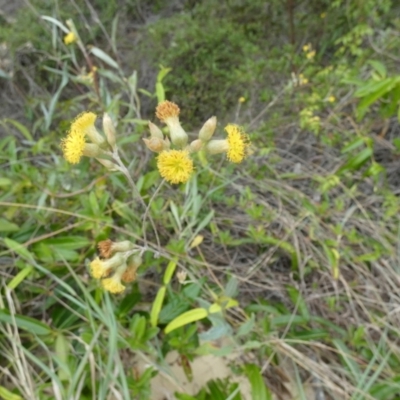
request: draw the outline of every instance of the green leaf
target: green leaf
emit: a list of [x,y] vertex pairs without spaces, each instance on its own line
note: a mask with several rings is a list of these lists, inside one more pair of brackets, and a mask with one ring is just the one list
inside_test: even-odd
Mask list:
[[237,335],[238,337],[246,335],[251,332],[255,324],[255,315],[256,314],[252,313],[250,318],[240,326],[237,332]]
[[156,85],[156,94],[158,103],[160,103],[164,101],[165,99],[165,92],[163,84],[161,82],[157,82]]
[[165,329],[165,333],[167,334],[180,327],[199,320],[206,318],[208,314],[207,310],[203,308],[197,308],[192,310],[191,310],[184,313],[179,316],[172,321],[167,325]]
[[52,333],[51,328],[47,325],[33,318],[19,315],[17,314],[13,315],[13,318],[8,311],[3,309],[4,310],[0,310],[0,322],[6,323],[13,324],[14,319],[18,328],[22,329],[34,334],[41,335],[47,335]]
[[157,326],[158,318],[165,297],[166,291],[166,287],[164,286],[159,289],[159,290],[153,303],[150,315],[150,321],[152,326],[155,327]]
[[244,371],[249,381],[251,386],[252,396],[252,400],[272,400],[272,396],[269,390],[266,386],[263,379],[262,375],[261,375],[259,367],[253,364],[246,364],[244,370]]
[[368,147],[364,149],[359,153],[355,156],[351,158],[339,169],[338,173],[347,170],[355,170],[360,168],[363,164],[369,160],[373,153],[373,149]]
[[34,269],[32,266],[28,266],[23,269],[8,283],[7,287],[11,290],[15,289],[19,284],[25,280],[25,278],[29,276]]
[[3,218],[0,218],[0,232],[4,232],[6,233],[18,231],[20,229],[18,225],[14,223],[10,222]]
[[90,48],[90,50],[92,54],[96,57],[100,59],[110,66],[116,69],[119,69],[119,67],[118,63],[114,60],[102,50],[94,46]]
[[297,307],[300,313],[304,318],[309,319],[310,315],[305,301],[301,294],[295,287],[291,286],[288,285],[286,288],[294,306]]
[[17,121],[12,119],[5,119],[4,122],[7,122],[15,126],[28,141],[32,141],[33,142],[34,140],[30,132],[24,125]]
[[24,258],[29,260],[33,260],[33,257],[31,253],[21,244],[11,239],[5,237],[4,242],[9,249],[20,256]]
[[0,386],[0,398],[6,400],[23,400],[23,398],[22,397],[11,392],[4,387],[2,386]]
[[174,259],[169,262],[169,263],[164,274],[164,276],[163,281],[164,285],[168,285],[176,268],[177,264],[177,259]]

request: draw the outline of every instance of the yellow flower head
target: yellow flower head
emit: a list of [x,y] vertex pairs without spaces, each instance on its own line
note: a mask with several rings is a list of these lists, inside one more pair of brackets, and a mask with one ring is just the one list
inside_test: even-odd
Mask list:
[[81,131],[74,130],[70,130],[66,138],[62,139],[61,143],[61,147],[63,152],[64,157],[69,163],[74,164],[79,163],[84,151],[86,142],[85,139],[85,133]]
[[238,163],[242,162],[247,155],[248,148],[250,143],[248,135],[243,132],[242,128],[234,124],[230,124],[225,127],[225,130],[228,134],[227,140],[228,144],[227,156],[228,160],[234,163]]
[[96,115],[90,112],[86,112],[79,115],[73,122],[66,138],[62,139],[61,143],[61,147],[63,151],[64,157],[69,163],[75,164],[79,162],[84,152],[86,144],[86,136],[89,136],[95,144],[100,144],[105,141],[96,130],[94,126]]
[[66,35],[65,35],[63,40],[64,40],[65,45],[68,45],[73,43],[77,41],[77,38],[75,34],[71,31]]
[[97,256],[90,264],[91,273],[94,278],[99,279],[107,276],[111,273],[113,269],[117,268],[121,268],[125,269],[126,266],[124,257],[118,253],[109,259],[105,260],[100,260]]
[[99,258],[95,258],[90,264],[91,273],[94,278],[99,279],[109,274],[111,270],[111,268],[101,260]]
[[172,102],[168,101],[164,101],[159,104],[158,105],[156,109],[156,117],[162,121],[163,122],[164,122],[169,118],[174,117],[178,117],[180,112],[178,105]]
[[74,130],[82,132],[85,134],[94,127],[94,125],[96,118],[96,114],[95,114],[91,112],[83,112],[75,118],[75,119],[71,125],[71,131],[75,131]]
[[112,276],[112,277],[104,279],[101,281],[103,288],[111,293],[116,294],[121,293],[125,290],[125,286],[121,283],[121,278],[119,274],[116,274]]
[[332,103],[336,101],[336,100],[335,96],[332,95],[328,97],[328,102]]
[[190,156],[188,151],[184,150],[170,150],[161,152],[157,158],[157,166],[161,176],[171,183],[176,184],[180,183],[184,183],[188,181],[193,171],[193,162]]

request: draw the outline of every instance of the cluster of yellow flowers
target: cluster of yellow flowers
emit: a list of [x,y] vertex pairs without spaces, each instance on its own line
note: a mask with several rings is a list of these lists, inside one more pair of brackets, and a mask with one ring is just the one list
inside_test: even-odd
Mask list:
[[136,278],[136,273],[137,269],[142,263],[141,257],[137,255],[132,255],[132,253],[136,251],[133,244],[128,241],[114,242],[108,239],[107,240],[99,242],[98,247],[102,259],[96,257],[90,264],[91,275],[97,279],[101,279],[101,283],[104,289],[114,294],[121,293],[127,288],[122,284],[133,282]]
[[[159,154],[157,158],[157,166],[162,177],[169,182],[175,184],[187,182],[194,170],[191,154],[199,151],[203,149],[210,154],[226,153],[228,160],[234,163],[241,163],[248,154],[248,147],[250,143],[248,136],[239,125],[230,124],[225,127],[227,134],[227,138],[223,139],[211,140],[216,128],[217,120],[215,116],[208,119],[200,130],[197,138],[188,144],[188,136],[182,127],[179,120],[180,109],[175,103],[168,101],[163,101],[156,107],[156,115],[159,120],[167,125],[169,133],[169,137],[165,137],[162,131],[154,124],[149,121],[150,138],[144,140],[145,144],[150,150]],[[171,146],[171,142],[174,147],[172,150]]]
[[[211,139],[216,129],[217,120],[215,116],[206,121],[200,130],[197,138],[188,144],[188,136],[182,127],[179,120],[180,109],[175,103],[168,101],[163,101],[156,107],[156,116],[168,126],[169,137],[165,137],[163,132],[154,124],[149,121],[150,138],[143,139],[147,147],[152,151],[158,153],[157,166],[161,176],[167,181],[173,184],[186,183],[193,173],[194,167],[191,154],[203,149],[210,154],[226,153],[228,160],[234,163],[241,163],[247,155],[250,142],[247,134],[245,134],[242,128],[234,124],[228,124],[225,128],[227,135],[226,139]],[[72,164],[78,163],[83,155],[95,158],[110,170],[118,169],[113,161],[113,154],[110,150],[116,150],[115,128],[109,116],[105,113],[103,119],[103,129],[105,137],[98,132],[95,126],[96,115],[91,112],[86,112],[79,115],[73,122],[67,135],[61,142],[61,146],[65,159]],[[91,143],[86,143],[88,138]]]
[[309,60],[311,60],[315,57],[316,53],[316,51],[312,49],[312,45],[310,44],[308,44],[303,46],[303,50],[306,54],[306,58]]

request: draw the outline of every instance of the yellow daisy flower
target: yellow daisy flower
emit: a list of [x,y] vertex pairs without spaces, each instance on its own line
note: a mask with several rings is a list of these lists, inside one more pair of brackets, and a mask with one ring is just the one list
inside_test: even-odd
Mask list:
[[66,35],[64,36],[63,40],[65,44],[65,45],[69,45],[77,41],[77,38],[75,34],[71,31]]
[[228,134],[227,141],[228,145],[227,156],[228,160],[234,163],[241,163],[247,155],[247,151],[249,144],[249,140],[248,135],[243,132],[242,128],[234,124],[230,124],[225,127],[225,130]]
[[161,152],[157,158],[157,166],[161,176],[169,182],[173,184],[184,183],[188,181],[193,171],[193,162],[190,156],[188,151],[184,150],[169,150]]

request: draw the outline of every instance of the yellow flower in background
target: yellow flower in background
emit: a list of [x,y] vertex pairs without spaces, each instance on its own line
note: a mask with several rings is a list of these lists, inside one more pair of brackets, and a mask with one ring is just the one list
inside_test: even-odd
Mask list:
[[103,288],[113,294],[115,294],[122,293],[125,289],[126,287],[121,283],[121,279],[127,269],[127,265],[125,262],[120,266],[118,267],[113,275],[109,278],[103,279],[101,282]]
[[313,50],[309,52],[306,54],[307,59],[310,60],[314,58],[316,53],[315,50]]
[[90,267],[91,273],[94,278],[99,279],[109,275],[112,271],[114,269],[124,264],[125,261],[122,255],[116,253],[112,258],[105,260],[101,260],[97,257],[90,263]]
[[311,48],[311,44],[306,44],[308,45],[304,45],[302,49],[303,49],[304,52],[308,52]]
[[115,294],[122,293],[125,289],[126,288],[121,282],[121,280],[119,276],[114,275],[114,276],[104,279],[101,281],[103,288],[113,294]]
[[327,16],[326,12],[324,12],[320,14],[320,18],[322,19],[326,18],[326,14]]
[[234,124],[230,124],[225,127],[225,130],[228,134],[227,141],[228,145],[227,156],[228,160],[234,163],[241,163],[247,154],[247,150],[249,145],[249,140],[248,135],[243,132],[242,128]]
[[188,181],[193,171],[193,162],[190,156],[188,151],[184,150],[169,150],[161,152],[157,158],[157,166],[161,176],[169,182],[173,184],[184,183]]
[[336,101],[336,100],[335,96],[332,95],[328,97],[328,102],[332,103]]
[[72,32],[71,31],[66,35],[65,35],[63,40],[65,44],[65,45],[69,45],[77,41],[77,39],[76,35]]
[[239,98],[239,103],[244,103],[246,100],[246,98],[242,96],[242,97]]
[[63,152],[64,157],[69,163],[73,164],[77,164],[80,160],[83,155],[85,147],[86,142],[85,137],[85,133],[81,131],[71,130],[66,138],[62,139],[61,143],[61,147]]

